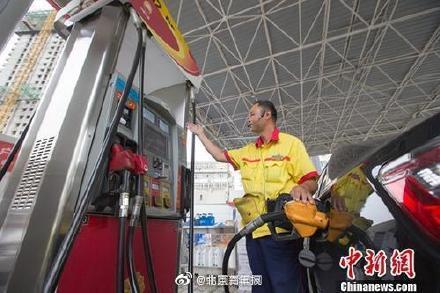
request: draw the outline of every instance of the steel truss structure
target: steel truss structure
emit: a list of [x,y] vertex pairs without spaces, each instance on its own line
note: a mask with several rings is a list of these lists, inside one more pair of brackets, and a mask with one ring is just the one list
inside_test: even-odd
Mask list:
[[176,20],[201,68],[204,78],[201,90],[197,96],[197,112],[199,120],[218,143],[227,148],[242,146],[253,138],[246,125],[247,112],[254,99],[271,99],[278,108],[280,129],[303,139],[312,155],[328,153],[340,143],[362,142],[370,138],[381,137],[398,134],[420,120],[440,111],[440,2],[436,0],[308,0],[301,1],[275,0],[187,0],[175,1],[167,0],[166,4]]

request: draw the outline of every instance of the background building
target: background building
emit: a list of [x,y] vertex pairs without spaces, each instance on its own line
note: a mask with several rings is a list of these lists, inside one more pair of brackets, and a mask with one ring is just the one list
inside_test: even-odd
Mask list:
[[16,137],[20,135],[32,116],[47,85],[60,53],[64,47],[64,40],[54,32],[51,32],[48,37],[43,39],[43,43],[39,55],[34,64],[29,64],[29,55],[33,46],[36,46],[43,38],[37,38],[51,10],[46,11],[35,11],[27,13],[21,22],[17,25],[14,36],[10,39],[8,47],[4,53],[6,58],[0,68],[0,102],[3,104],[5,97],[14,81],[20,73],[20,70],[27,66],[32,66],[31,72],[27,80],[21,84],[19,91],[20,94],[12,111],[11,115],[6,125],[3,129],[2,133]]
[[225,163],[211,162],[196,162],[194,180],[195,214],[200,213],[212,213],[216,218],[216,222],[223,222],[233,219],[233,208],[227,204],[227,203],[233,199],[234,179],[229,165]]

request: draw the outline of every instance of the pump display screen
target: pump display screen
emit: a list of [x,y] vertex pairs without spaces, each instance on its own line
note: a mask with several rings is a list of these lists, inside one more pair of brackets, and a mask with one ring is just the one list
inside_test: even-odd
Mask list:
[[168,158],[168,140],[166,136],[159,131],[152,128],[148,123],[144,123],[144,150],[148,152],[163,158]]

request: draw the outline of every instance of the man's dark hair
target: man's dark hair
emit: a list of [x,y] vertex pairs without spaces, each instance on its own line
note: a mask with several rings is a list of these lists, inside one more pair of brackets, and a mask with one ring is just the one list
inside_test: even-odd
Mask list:
[[274,105],[271,101],[267,100],[258,100],[254,102],[253,105],[257,105],[263,108],[265,112],[269,112],[271,113],[272,121],[275,122],[277,121],[277,111]]

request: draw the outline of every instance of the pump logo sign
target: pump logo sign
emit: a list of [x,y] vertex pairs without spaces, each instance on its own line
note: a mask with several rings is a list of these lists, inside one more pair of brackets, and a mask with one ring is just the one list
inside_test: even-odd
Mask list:
[[[0,134],[0,169],[5,164],[11,151],[13,147],[15,142],[15,138],[2,134]],[[13,167],[15,162],[15,157],[8,168],[8,172],[10,172],[11,171]]]
[[157,41],[164,49],[171,58],[188,74],[193,77],[197,77],[200,75],[200,71],[189,49],[189,48],[171,15],[162,0],[131,0],[131,4],[145,23]]
[[192,274],[190,272],[186,272],[178,275],[175,280],[176,285],[180,286],[184,286],[189,284],[190,283],[192,278]]

